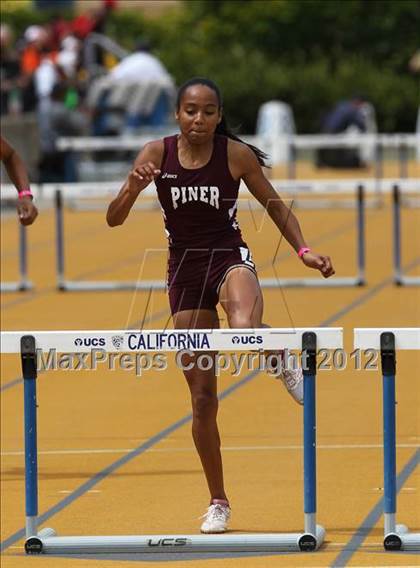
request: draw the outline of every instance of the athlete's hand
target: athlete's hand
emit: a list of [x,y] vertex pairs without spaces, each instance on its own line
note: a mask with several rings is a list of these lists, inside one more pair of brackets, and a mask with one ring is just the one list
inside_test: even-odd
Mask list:
[[130,186],[134,187],[137,191],[141,191],[146,188],[148,184],[152,182],[155,178],[159,176],[161,172],[156,166],[153,162],[148,162],[138,166],[131,170],[128,177],[129,185]]
[[23,199],[19,199],[17,205],[17,210],[19,219],[21,224],[25,226],[32,224],[36,218],[38,214],[38,210],[33,203],[31,197],[24,197]]
[[335,271],[332,265],[331,260],[329,256],[321,255],[311,251],[303,254],[302,259],[303,263],[307,266],[311,268],[318,269],[325,278],[327,278],[335,274]]

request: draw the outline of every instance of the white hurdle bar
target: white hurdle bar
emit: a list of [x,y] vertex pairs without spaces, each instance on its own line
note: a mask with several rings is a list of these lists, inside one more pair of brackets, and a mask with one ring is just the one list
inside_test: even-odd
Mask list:
[[396,399],[395,392],[396,350],[420,350],[420,328],[355,328],[354,333],[354,349],[372,349],[379,350],[381,355],[381,364],[383,380],[383,434],[384,456],[384,496],[383,500],[384,520],[384,549],[389,550],[403,550],[420,551],[420,533],[410,533],[405,525],[396,524],[397,481],[396,470]]
[[[323,147],[336,148],[371,148],[375,155],[375,173],[378,192],[383,174],[383,161],[384,149],[393,148],[398,151],[398,156],[400,167],[400,177],[407,177],[407,167],[408,153],[410,149],[419,152],[420,144],[420,135],[405,133],[388,134],[369,133],[352,134],[326,134],[270,136],[254,136],[242,135],[243,140],[260,147],[270,156],[276,155],[278,148],[286,148],[288,177],[291,179],[296,177],[296,159],[298,150],[312,150]],[[158,136],[169,135],[176,133],[172,130],[167,132],[161,132],[144,136],[98,137],[63,137],[58,140],[58,149],[63,150],[85,151],[126,150],[133,150],[138,152],[145,144]]]
[[[121,330],[1,332],[1,353],[20,353],[24,383],[25,415],[25,472],[26,536],[25,549],[28,554],[64,554],[134,552],[162,553],[187,552],[197,553],[210,552],[272,552],[315,551],[322,545],[326,530],[316,523],[316,420],[315,391],[317,350],[322,349],[341,349],[343,345],[343,328],[310,328],[288,329],[265,328],[261,329],[175,330]],[[44,528],[38,532],[37,413],[36,388],[37,367],[36,362],[38,353],[55,349],[57,353],[92,352],[92,345],[99,346],[108,352],[178,351],[184,349],[200,351],[227,351],[297,349],[302,352],[302,364],[304,376],[304,406],[303,410],[304,434],[304,529],[301,533],[197,535],[175,534],[115,536],[57,536],[53,528]]]
[[15,292],[19,291],[21,292],[33,289],[32,282],[28,279],[27,268],[27,228],[19,223],[18,222],[19,238],[19,281],[6,281],[0,283],[0,292]]
[[[411,276],[404,274],[402,266],[401,243],[401,209],[402,205],[401,200],[401,192],[399,184],[395,184],[393,187],[393,249],[394,271],[394,282],[396,285],[413,286],[420,286],[420,276]],[[420,190],[420,180],[418,186],[418,190]]]

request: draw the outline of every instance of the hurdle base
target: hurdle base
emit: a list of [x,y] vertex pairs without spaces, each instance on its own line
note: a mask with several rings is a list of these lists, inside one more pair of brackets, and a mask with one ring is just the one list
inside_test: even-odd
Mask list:
[[402,275],[395,277],[394,283],[398,286],[420,286],[420,277],[414,276],[409,276]]
[[66,280],[58,283],[58,290],[63,292],[68,291],[127,291],[144,290],[149,291],[150,289],[161,290],[166,290],[166,281],[125,281],[127,282],[119,281],[76,281]]
[[26,291],[31,290],[33,289],[33,285],[31,281],[25,280],[24,281],[16,282],[5,282],[1,283],[0,287],[0,291],[1,293],[8,292],[22,292]]
[[330,280],[319,278],[288,278],[284,279],[278,278],[260,278],[260,284],[262,288],[290,288],[313,287],[328,288],[345,287],[364,286],[366,282],[365,278],[360,276],[353,277],[346,277],[334,278]]
[[246,534],[172,535],[113,536],[56,536],[54,529],[44,529],[35,536],[28,537],[25,543],[25,550],[27,554],[100,554],[123,553],[172,553],[176,552],[187,553],[236,552],[312,552],[316,550],[322,545],[325,535],[325,530],[322,526],[316,525],[316,535],[308,533]]
[[420,551],[420,533],[410,533],[405,525],[396,525],[395,530],[385,535],[383,543],[384,545],[384,549],[388,551],[397,551],[401,550],[412,551]]

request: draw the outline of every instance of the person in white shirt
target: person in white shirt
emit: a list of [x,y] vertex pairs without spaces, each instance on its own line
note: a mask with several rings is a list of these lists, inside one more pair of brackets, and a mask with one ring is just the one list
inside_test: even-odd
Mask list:
[[136,47],[136,51],[126,57],[110,71],[107,76],[99,79],[93,84],[88,94],[88,104],[97,114],[93,132],[98,135],[110,134],[111,113],[123,115],[122,124],[116,127],[127,133],[135,132],[140,126],[162,126],[166,121],[175,97],[175,87],[173,79],[164,66],[155,56],[150,53],[148,43],[139,43]]

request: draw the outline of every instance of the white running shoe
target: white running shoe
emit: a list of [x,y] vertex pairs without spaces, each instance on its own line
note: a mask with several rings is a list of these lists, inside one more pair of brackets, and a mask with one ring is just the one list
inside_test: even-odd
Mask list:
[[293,398],[298,404],[303,405],[304,403],[304,386],[303,374],[302,370],[299,366],[298,368],[289,370],[283,369],[281,373],[278,378],[280,378],[285,386],[287,390]]
[[304,387],[303,372],[300,367],[287,369],[284,368],[284,351],[275,352],[277,358],[270,360],[270,366],[268,369],[268,373],[275,376],[276,379],[281,379],[287,390],[296,402],[302,406],[304,403]]
[[224,501],[215,499],[201,518],[205,519],[201,526],[201,532],[206,534],[219,533],[224,533],[227,529],[227,524],[230,518],[231,512],[229,504]]

